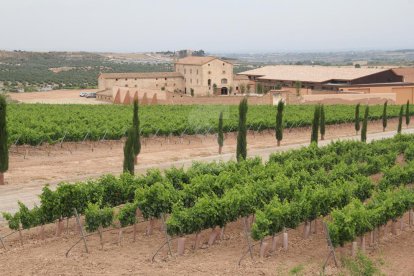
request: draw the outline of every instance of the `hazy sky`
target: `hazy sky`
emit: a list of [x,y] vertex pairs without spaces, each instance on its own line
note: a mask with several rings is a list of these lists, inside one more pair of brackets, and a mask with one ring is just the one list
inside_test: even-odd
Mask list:
[[259,52],[367,49],[391,49],[414,48],[414,0],[251,0],[62,0],[0,0],[0,49],[12,49],[48,51],[67,50],[132,52],[185,49],[204,49],[210,52]]

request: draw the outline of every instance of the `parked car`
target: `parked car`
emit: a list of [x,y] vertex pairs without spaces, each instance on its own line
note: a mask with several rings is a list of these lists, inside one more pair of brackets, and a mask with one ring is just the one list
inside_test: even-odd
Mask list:
[[89,93],[85,92],[81,92],[79,96],[82,97],[84,97]]
[[87,93],[86,98],[96,98],[96,93]]

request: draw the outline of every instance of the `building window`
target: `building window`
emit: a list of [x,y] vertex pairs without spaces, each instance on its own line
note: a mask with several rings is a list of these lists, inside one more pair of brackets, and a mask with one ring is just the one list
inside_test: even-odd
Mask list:
[[118,81],[118,79],[115,80]]
[[197,76],[199,74],[199,70],[197,68]]
[[158,78],[155,79],[158,80]]
[[137,88],[137,85],[135,85],[135,88]]
[[223,78],[221,81],[221,84],[227,84],[228,80],[227,82],[227,79]]
[[158,84],[156,84],[156,87],[158,87]]
[[225,63],[223,63],[223,66],[225,66]]
[[135,78],[135,82],[137,79],[138,78]]
[[175,87],[176,85],[174,82],[173,86]]
[[211,73],[211,71],[208,71],[209,76]]
[[126,79],[125,77],[125,81],[128,81],[127,77]]
[[208,86],[211,86],[211,79],[208,79]]
[[125,84],[125,87],[128,87],[128,84]]
[[210,64],[207,65],[210,66]]
[[223,71],[223,74],[226,74],[226,71]]
[[167,80],[167,78],[164,79]]

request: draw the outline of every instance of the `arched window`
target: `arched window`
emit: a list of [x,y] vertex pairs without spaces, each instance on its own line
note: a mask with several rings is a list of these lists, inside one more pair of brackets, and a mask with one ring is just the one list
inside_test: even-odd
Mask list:
[[227,84],[227,82],[228,82],[226,78],[224,78],[221,80],[221,84]]
[[211,86],[211,79],[208,79],[208,86]]

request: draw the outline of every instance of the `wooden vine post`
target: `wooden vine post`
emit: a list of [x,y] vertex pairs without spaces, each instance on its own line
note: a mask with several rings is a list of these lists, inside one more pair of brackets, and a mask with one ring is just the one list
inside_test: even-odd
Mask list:
[[167,229],[165,221],[165,214],[163,214],[161,215],[163,227],[164,232],[163,230],[166,240],[167,244],[168,244],[169,253],[172,257],[173,256],[172,254],[170,241],[167,231]]
[[250,240],[250,238],[248,228],[247,217],[245,217],[244,220],[244,230],[246,239],[248,244],[250,256],[252,260],[253,259],[253,255],[252,246]]
[[326,222],[323,223],[324,229],[324,230],[327,242],[329,249],[329,253],[327,257],[323,266],[323,271],[324,271],[329,260],[332,255],[336,268],[337,266],[338,268],[338,263],[336,258],[335,249],[333,246],[331,238],[329,232]]
[[2,237],[0,235],[0,241],[2,245],[2,247],[5,249],[3,250],[7,250]]
[[81,224],[79,215],[76,208],[74,208],[75,218],[76,216],[76,221],[78,225],[81,236],[83,240],[86,252],[86,253],[90,253],[89,252],[87,245],[86,238],[84,233],[83,228]]

